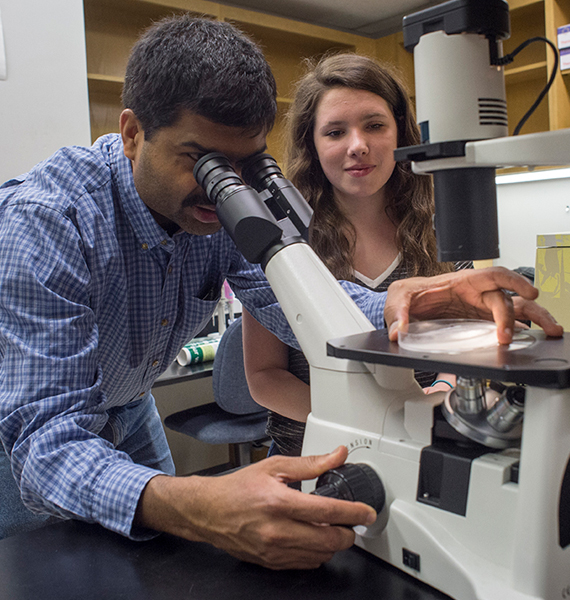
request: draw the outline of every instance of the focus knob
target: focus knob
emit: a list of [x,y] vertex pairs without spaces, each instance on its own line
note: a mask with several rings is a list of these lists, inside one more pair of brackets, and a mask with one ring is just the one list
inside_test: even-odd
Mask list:
[[373,469],[365,464],[353,464],[349,463],[328,471],[318,478],[316,488],[312,494],[345,500],[362,502],[369,505],[379,514],[385,503],[385,490],[381,480]]

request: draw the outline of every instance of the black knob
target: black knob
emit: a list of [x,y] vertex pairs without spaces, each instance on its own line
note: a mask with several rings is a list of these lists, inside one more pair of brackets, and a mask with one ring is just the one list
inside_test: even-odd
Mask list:
[[349,463],[328,471],[318,478],[316,488],[312,493],[317,495],[352,501],[357,501],[365,503],[372,507],[378,514],[385,505],[385,490],[381,480],[373,469],[365,464],[353,464]]
[[518,407],[524,407],[525,404],[526,388],[524,385],[515,385],[513,386],[508,386],[506,389],[506,397],[510,404],[514,405]]

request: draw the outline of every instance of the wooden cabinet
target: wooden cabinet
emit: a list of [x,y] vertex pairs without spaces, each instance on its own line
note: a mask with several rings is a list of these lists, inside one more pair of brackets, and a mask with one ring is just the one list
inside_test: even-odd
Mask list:
[[290,103],[293,91],[293,84],[303,73],[303,63],[306,58],[317,57],[331,50],[345,50],[374,55],[375,49],[374,40],[329,29],[202,0],[84,0],[85,12],[86,42],[92,140],[105,133],[118,131],[118,120],[122,107],[120,97],[127,60],[132,46],[143,29],[160,18],[178,12],[189,11],[199,16],[205,16],[234,23],[259,43],[265,54],[276,78],[278,91],[278,112],[276,124],[268,139],[268,149],[280,162],[283,118]]
[[[122,107],[120,97],[125,68],[131,47],[143,29],[161,17],[184,11],[234,23],[260,44],[276,77],[278,89],[278,113],[276,126],[268,138],[268,149],[280,162],[283,118],[291,101],[294,83],[304,71],[304,59],[319,56],[331,50],[348,50],[377,57],[396,66],[407,85],[410,93],[414,97],[413,56],[404,49],[402,32],[375,40],[330,29],[203,0],[84,0],[91,131],[93,140],[105,133],[118,130],[118,119]],[[545,85],[553,65],[552,53],[544,44],[534,43],[521,52],[505,72],[510,129],[510,133]],[[570,23],[570,0],[510,0],[511,18],[511,38],[504,43],[505,54],[530,37],[545,36],[556,43],[557,27]],[[523,128],[522,134],[570,127],[570,76],[559,73],[549,94]]]
[[122,109],[121,93],[125,70],[130,50],[140,33],[154,21],[177,11],[174,7],[166,8],[160,3],[151,3],[135,0],[84,0],[87,65],[90,109],[91,133],[93,140],[106,133],[118,131],[119,116]]
[[[552,130],[570,127],[570,71],[566,71],[562,73],[559,71],[549,96],[549,123]],[[556,44],[558,27],[570,24],[570,0],[545,0],[544,12],[545,16],[545,28],[546,36]],[[548,72],[550,72],[554,61],[551,51],[547,57]]]
[[[553,52],[546,44],[537,42],[530,45],[518,54],[514,63],[505,69],[510,128],[511,132],[518,122],[534,101],[550,77],[554,62]],[[556,45],[557,41],[557,27],[570,23],[570,2],[566,0],[511,0],[511,38],[504,43],[505,54],[510,52],[526,39],[537,36],[546,37]],[[568,75],[563,75],[559,70],[550,92],[524,126],[520,133],[530,133],[570,127],[570,89]]]

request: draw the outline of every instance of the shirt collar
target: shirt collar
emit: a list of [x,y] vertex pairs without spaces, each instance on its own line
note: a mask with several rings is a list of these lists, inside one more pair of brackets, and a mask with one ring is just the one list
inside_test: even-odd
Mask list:
[[149,210],[140,197],[135,187],[131,163],[124,153],[124,147],[119,135],[110,148],[110,162],[112,171],[116,179],[122,206],[134,232],[140,251],[146,252],[156,247],[160,247],[171,252],[174,248],[174,241],[156,221]]

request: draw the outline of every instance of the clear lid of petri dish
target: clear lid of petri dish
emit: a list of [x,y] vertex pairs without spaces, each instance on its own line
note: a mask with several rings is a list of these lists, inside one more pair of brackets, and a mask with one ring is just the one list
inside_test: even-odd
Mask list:
[[398,331],[398,345],[405,350],[416,352],[451,353],[458,353],[494,347],[498,345],[496,324],[490,321],[467,319],[439,319],[441,320],[423,321],[410,323],[405,329]]

